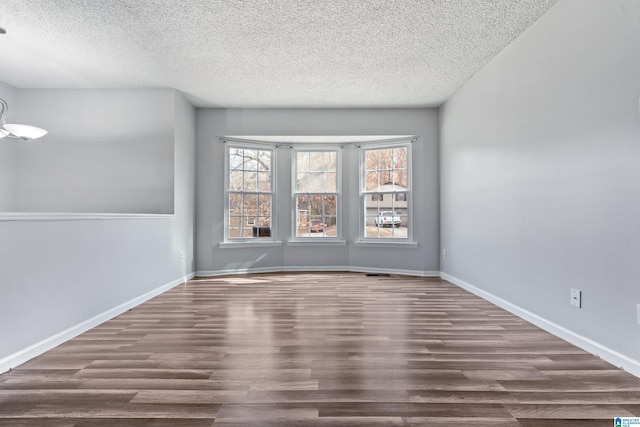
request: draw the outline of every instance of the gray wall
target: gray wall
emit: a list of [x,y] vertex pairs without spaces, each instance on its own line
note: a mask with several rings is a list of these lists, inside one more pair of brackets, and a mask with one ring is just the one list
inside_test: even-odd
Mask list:
[[[7,211],[13,211],[15,208],[15,183],[17,171],[18,155],[18,140],[6,138],[0,138],[0,212]],[[0,81],[0,97],[6,101],[9,107],[9,111],[6,120],[9,123],[16,123],[17,95],[17,89]]]
[[173,227],[173,239],[182,255],[178,254],[183,274],[187,276],[195,271],[194,253],[195,249],[194,239],[195,229],[195,175],[196,171],[195,162],[196,157],[195,146],[196,110],[182,94],[175,93],[175,136],[174,140],[175,146],[175,191],[175,223]]
[[19,158],[15,210],[25,212],[173,213],[174,183],[174,90],[164,89],[110,90],[49,90],[25,89],[18,92],[18,115],[21,122],[41,127],[49,131],[45,137],[19,145]]
[[[268,109],[261,110],[244,109],[197,109],[197,202],[196,269],[201,272],[217,272],[251,268],[255,269],[338,266],[391,269],[419,272],[438,271],[439,232],[438,227],[438,115],[435,109]],[[223,240],[223,211],[224,145],[218,142],[219,137],[225,135],[402,135],[413,134],[421,136],[413,146],[414,218],[414,239],[419,242],[418,248],[373,248],[352,246],[358,234],[357,202],[352,210],[345,210],[344,236],[349,244],[344,247],[293,247],[289,246],[262,248],[219,248],[218,244]],[[286,149],[277,149],[277,161],[286,167],[278,169],[277,212],[277,237],[284,241],[289,237],[291,226],[291,197],[290,152]],[[343,164],[348,165],[343,180],[344,198],[358,198],[358,155],[355,147],[343,150]]]
[[[161,126],[171,128],[172,148],[175,152],[175,187],[177,195],[174,215],[102,218],[87,216],[81,219],[67,218],[29,220],[0,218],[0,338],[0,368],[3,368],[2,359],[122,305],[146,293],[180,279],[192,272],[194,207],[193,203],[195,136],[195,110],[181,95],[162,90],[160,98],[168,111],[158,111],[167,122]],[[128,136],[156,134],[158,124],[149,120],[147,129],[137,123],[118,129],[125,140],[134,141]],[[72,137],[77,126],[75,118],[62,115],[53,130]],[[155,157],[156,151],[150,147],[146,167],[164,169],[164,157]],[[41,170],[33,169],[37,180],[44,180],[52,167]],[[62,110],[67,110],[66,102],[77,103],[73,95],[68,102],[65,97],[56,98]],[[120,107],[114,103],[113,110],[103,110],[107,122],[112,112],[118,118]],[[30,105],[38,104],[38,91],[29,91]],[[50,102],[50,91],[42,91],[43,101]],[[129,151],[116,151],[127,161]],[[72,147],[65,146],[64,151],[73,156]],[[52,153],[57,160],[63,157],[62,153]],[[56,144],[59,139],[49,139]]]
[[[640,302],[640,41],[640,2],[629,0],[563,0],[477,74],[441,108],[441,188],[442,248],[448,251],[442,271],[635,360],[640,360],[640,334],[635,305]],[[583,290],[583,309],[569,306],[569,288]]]

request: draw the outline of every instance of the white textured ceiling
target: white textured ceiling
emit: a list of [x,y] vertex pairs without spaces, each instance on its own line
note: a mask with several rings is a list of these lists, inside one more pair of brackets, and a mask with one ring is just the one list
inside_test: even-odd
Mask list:
[[243,107],[411,107],[440,105],[470,77],[552,6],[555,0],[0,0],[0,26],[8,32],[0,37],[0,80],[20,88],[97,88],[170,87],[183,91],[198,106]]

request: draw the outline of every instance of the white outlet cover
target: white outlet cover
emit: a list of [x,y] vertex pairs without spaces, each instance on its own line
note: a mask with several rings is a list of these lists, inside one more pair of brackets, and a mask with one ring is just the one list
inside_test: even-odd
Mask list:
[[570,304],[578,308],[581,308],[581,291],[576,289],[572,288],[570,294]]

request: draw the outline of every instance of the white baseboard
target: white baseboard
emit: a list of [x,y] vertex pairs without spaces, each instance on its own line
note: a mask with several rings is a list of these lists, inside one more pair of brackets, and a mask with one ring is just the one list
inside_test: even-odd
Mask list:
[[224,269],[226,270],[204,270],[196,271],[195,277],[212,277],[241,274],[269,273],[292,272],[325,272],[329,271],[342,272],[353,272],[383,274],[392,274],[425,277],[440,277],[439,271],[423,271],[413,270],[391,269],[366,267],[350,266],[282,266],[280,267],[256,268]]
[[121,314],[134,307],[181,284],[194,277],[194,272],[186,276],[175,280],[146,293],[123,303],[98,315],[32,345],[0,359],[0,373],[6,372],[51,349]]
[[556,336],[588,352],[593,354],[610,363],[628,372],[637,377],[640,377],[640,361],[631,358],[623,354],[609,348],[591,339],[576,333],[564,327],[509,302],[505,300],[446,273],[441,272],[440,277],[498,306]]
[[276,273],[284,271],[278,267],[269,267],[267,268],[239,268],[235,269],[213,270],[199,270],[195,272],[195,277],[199,278],[210,277],[233,275],[251,274],[260,273]]
[[422,271],[414,270],[392,269],[381,268],[363,267],[359,267],[355,266],[349,268],[351,269],[347,271],[356,272],[379,274],[391,274],[412,276],[423,277],[439,277],[439,271]]

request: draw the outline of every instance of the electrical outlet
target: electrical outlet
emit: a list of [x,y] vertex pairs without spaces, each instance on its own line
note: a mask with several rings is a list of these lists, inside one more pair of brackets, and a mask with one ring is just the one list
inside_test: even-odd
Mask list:
[[447,257],[447,249],[443,249],[442,251],[442,255],[443,259],[446,259]]
[[180,259],[181,261],[184,260],[184,252],[181,251],[180,254]]
[[570,304],[578,308],[581,308],[581,291],[576,289],[572,288],[570,292]]

